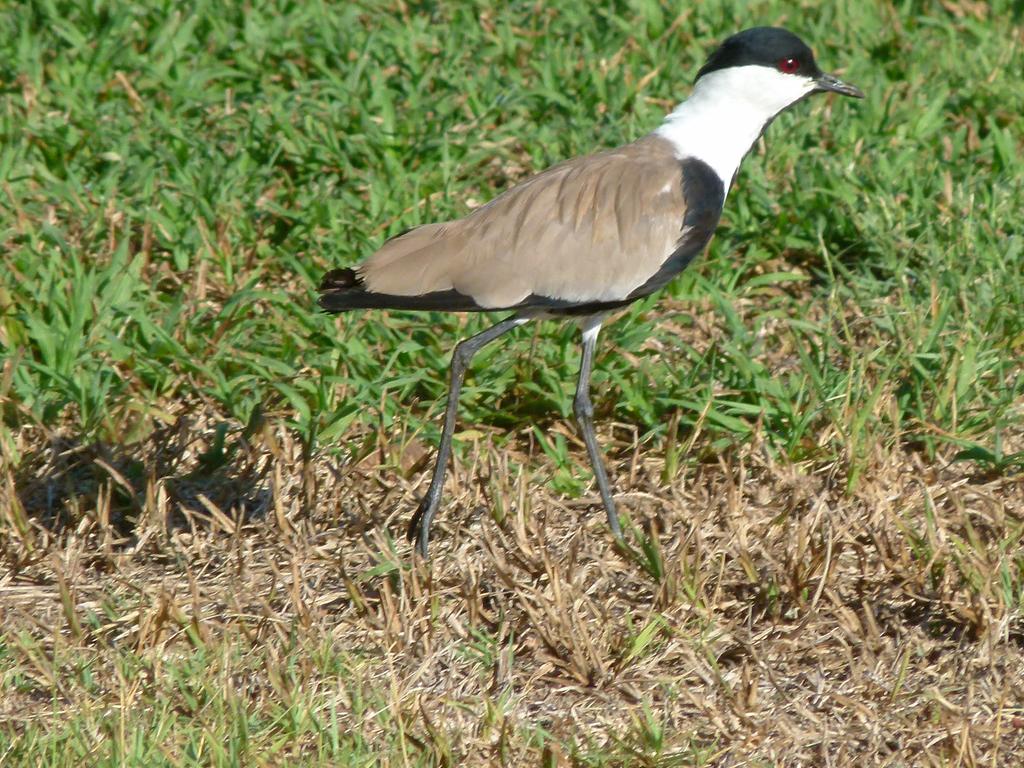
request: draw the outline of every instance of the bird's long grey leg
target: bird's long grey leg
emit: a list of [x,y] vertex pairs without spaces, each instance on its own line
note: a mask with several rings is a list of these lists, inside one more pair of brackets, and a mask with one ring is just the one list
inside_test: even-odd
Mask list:
[[416,548],[421,556],[427,557],[430,525],[440,503],[455,424],[459,396],[465,374],[474,355],[483,347],[507,332],[529,321],[530,317],[517,315],[502,321],[474,336],[459,342],[454,349],[450,369],[450,386],[443,428],[430,485],[426,495],[411,519],[407,532],[409,540],[417,539]]
[[583,326],[582,337],[582,356],[577,387],[573,403],[574,411],[584,440],[607,515],[608,523],[613,534],[617,539],[621,539],[622,535],[600,449],[594,432],[593,419],[593,408],[589,394],[590,377],[596,343],[601,324],[602,316],[587,319]]

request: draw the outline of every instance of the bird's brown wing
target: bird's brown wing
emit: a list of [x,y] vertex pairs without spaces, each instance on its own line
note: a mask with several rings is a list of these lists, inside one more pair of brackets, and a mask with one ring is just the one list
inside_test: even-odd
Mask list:
[[[496,309],[523,306],[566,306],[623,302],[663,285],[662,275],[678,258],[681,246],[687,246],[686,262],[702,249],[714,228],[722,200],[706,208],[714,215],[700,217],[701,233],[693,233],[694,204],[684,187],[682,166],[665,140],[650,135],[628,146],[561,163],[527,180],[460,220],[423,226],[390,240],[351,273],[367,293],[383,297],[434,297],[428,302],[434,309],[444,296],[452,299],[451,309]],[[392,306],[411,306],[410,302],[394,301]],[[361,306],[385,306],[383,300]]]

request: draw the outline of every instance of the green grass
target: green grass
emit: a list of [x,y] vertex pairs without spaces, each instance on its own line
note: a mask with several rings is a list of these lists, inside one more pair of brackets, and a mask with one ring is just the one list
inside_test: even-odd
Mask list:
[[[239,644],[230,642],[221,647],[208,647],[198,641],[192,648],[161,660],[147,654],[122,653],[119,663],[119,689],[115,693],[127,699],[136,698],[139,686],[145,691],[133,707],[112,718],[108,708],[83,706],[68,708],[55,699],[52,705],[53,726],[28,728],[17,739],[4,741],[5,759],[17,764],[57,766],[83,764],[102,766],[133,765],[247,765],[257,758],[263,765],[292,764],[298,760],[311,765],[373,765],[382,745],[371,745],[343,724],[350,718],[380,719],[393,734],[384,754],[402,752],[402,721],[413,714],[389,709],[385,692],[377,692],[358,676],[349,659],[333,650],[294,647],[288,657],[279,660],[260,654],[238,654]],[[52,657],[65,687],[97,695],[106,684],[94,679],[89,656],[77,650]],[[241,697],[231,678],[253,675],[269,671],[273,684],[263,691],[249,690]],[[320,690],[310,674],[315,668],[317,677],[328,674],[345,681],[341,689]],[[14,640],[21,652],[42,659],[47,653],[25,638]],[[10,654],[0,654],[0,671],[10,664]],[[4,685],[17,686],[20,681],[7,677]],[[178,753],[169,755],[166,746],[173,743]],[[155,685],[146,684],[147,677],[160,681]]]
[[[269,425],[283,427],[303,445],[303,456],[354,465],[385,444],[390,468],[402,473],[399,444],[436,439],[451,344],[492,318],[371,312],[337,319],[316,312],[314,287],[324,269],[361,260],[389,235],[418,224],[460,215],[531,172],[568,157],[629,141],[650,130],[683,97],[708,47],[743,23],[784,23],[812,43],[820,63],[866,91],[862,102],[817,97],[779,118],[742,169],[711,251],[657,297],[642,301],[604,330],[593,382],[599,421],[631,425],[644,452],[665,455],[666,482],[759,438],[776,461],[833,468],[853,496],[883,456],[907,451],[931,467],[963,462],[977,478],[1012,477],[1024,468],[1024,136],[1024,54],[1019,3],[714,3],[262,2],[128,3],[39,1],[9,4],[0,11],[0,454],[13,486],[56,439],[116,452],[128,487],[142,483],[151,468],[135,454],[191,414],[215,435],[195,473],[216,473]],[[66,711],[67,701],[89,701],[88,656],[49,659],[53,717],[0,726],[0,763],[222,765],[289,762],[426,764],[445,755],[404,735],[376,745],[337,725],[307,670],[294,699],[242,698],[213,678],[262,664],[224,640],[213,673],[202,648],[161,668],[142,705],[112,725],[101,710]],[[549,324],[479,356],[466,386],[460,417],[496,435],[529,424],[555,490],[578,497],[590,483],[584,454],[553,427],[570,418],[577,354],[574,326]],[[954,572],[979,596],[994,594],[1018,616],[1024,601],[1019,521],[997,543],[1003,559],[989,560],[973,530],[958,531],[942,556],[918,519],[903,521],[913,558],[937,585]],[[618,745],[561,744],[580,764],[703,764],[717,746],[664,734],[654,712],[624,725]],[[42,516],[0,490],[0,561],[33,563],[31,528]],[[663,625],[655,619],[635,625],[624,659],[658,645]],[[634,566],[664,578],[657,541],[639,533]],[[2,633],[4,687],[19,684],[11,650],[37,641]],[[146,501],[114,490],[130,529]],[[124,692],[147,664],[125,653]],[[548,743],[542,729],[523,740],[541,753]],[[631,450],[619,431],[611,452],[621,458]],[[59,513],[72,529],[79,522],[70,506]]]
[[[396,229],[465,212],[465,199],[486,200],[515,178],[567,156],[630,140],[656,125],[667,105],[682,97],[703,50],[727,29],[728,6],[704,9],[672,27],[672,10],[649,2],[591,12],[513,6],[478,24],[479,5],[460,4],[404,17],[392,10],[258,5],[248,11],[199,3],[192,13],[142,6],[38,3],[5,14],[3,151],[6,274],[2,283],[7,444],[12,422],[69,423],[86,439],[138,438],[161,419],[153,404],[199,392],[244,425],[257,407],[279,406],[312,446],[347,451],[336,439],[357,421],[406,419],[408,402],[432,403],[442,394],[448,349],[463,320],[444,316],[346,319],[339,334],[333,320],[313,312],[311,286],[325,267],[355,262]],[[822,448],[836,455],[882,431],[920,440],[931,451],[950,435],[987,447],[1010,422],[1023,385],[1015,374],[1024,332],[1020,240],[1015,231],[1023,198],[1019,135],[1012,129],[1022,101],[1012,84],[1021,70],[1015,47],[978,20],[956,19],[936,5],[930,13],[904,14],[897,34],[884,7],[853,12],[802,9],[799,31],[817,44],[821,61],[865,87],[866,102],[804,105],[771,126],[767,156],[747,161],[710,256],[657,299],[645,302],[608,330],[597,380],[603,411],[658,435],[668,414],[678,410],[687,428],[708,401],[707,427],[724,441],[743,439],[758,418],[767,419],[777,448],[798,456],[810,430],[842,422],[841,438]],[[544,334],[527,357],[476,381],[466,399],[467,419],[504,425],[566,409],[575,353],[568,328]],[[661,329],[666,314],[685,327],[691,299],[715,312],[725,333],[700,352]],[[802,359],[782,374],[749,359],[782,344]],[[897,404],[888,414],[871,413],[879,381],[893,386]],[[784,9],[769,3],[744,16],[771,21]],[[950,61],[944,50],[969,46],[972,56]],[[688,302],[665,311],[666,296]]]

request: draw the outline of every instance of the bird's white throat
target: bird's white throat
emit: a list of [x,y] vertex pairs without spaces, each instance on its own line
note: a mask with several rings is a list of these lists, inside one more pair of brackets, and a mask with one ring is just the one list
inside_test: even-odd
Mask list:
[[770,67],[751,65],[724,69],[710,72],[698,80],[691,95],[667,116],[655,133],[671,142],[678,158],[696,158],[708,164],[721,179],[727,193],[738,166],[771,119],[788,106],[810,93],[816,85],[811,78],[782,73]]

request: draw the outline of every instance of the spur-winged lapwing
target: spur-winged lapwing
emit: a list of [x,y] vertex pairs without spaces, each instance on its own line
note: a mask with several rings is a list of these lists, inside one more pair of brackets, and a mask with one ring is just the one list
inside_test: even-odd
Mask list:
[[812,93],[828,91],[860,98],[861,91],[820,70],[809,47],[795,35],[781,28],[757,27],[729,37],[699,70],[691,96],[676,108],[653,133],[625,146],[564,162],[523,181],[460,220],[424,225],[392,238],[360,265],[329,271],[321,281],[319,304],[329,312],[374,308],[441,311],[510,311],[514,314],[455,346],[444,426],[430,485],[408,528],[420,554],[426,557],[430,524],[440,502],[456,416],[459,393],[467,367],[477,350],[516,327],[536,318],[577,318],[582,324],[582,356],[574,407],[613,535],[621,537],[618,518],[593,426],[589,382],[598,332],[606,314],[660,289],[705,249],[718,223],[725,198],[743,157],[777,114]]

